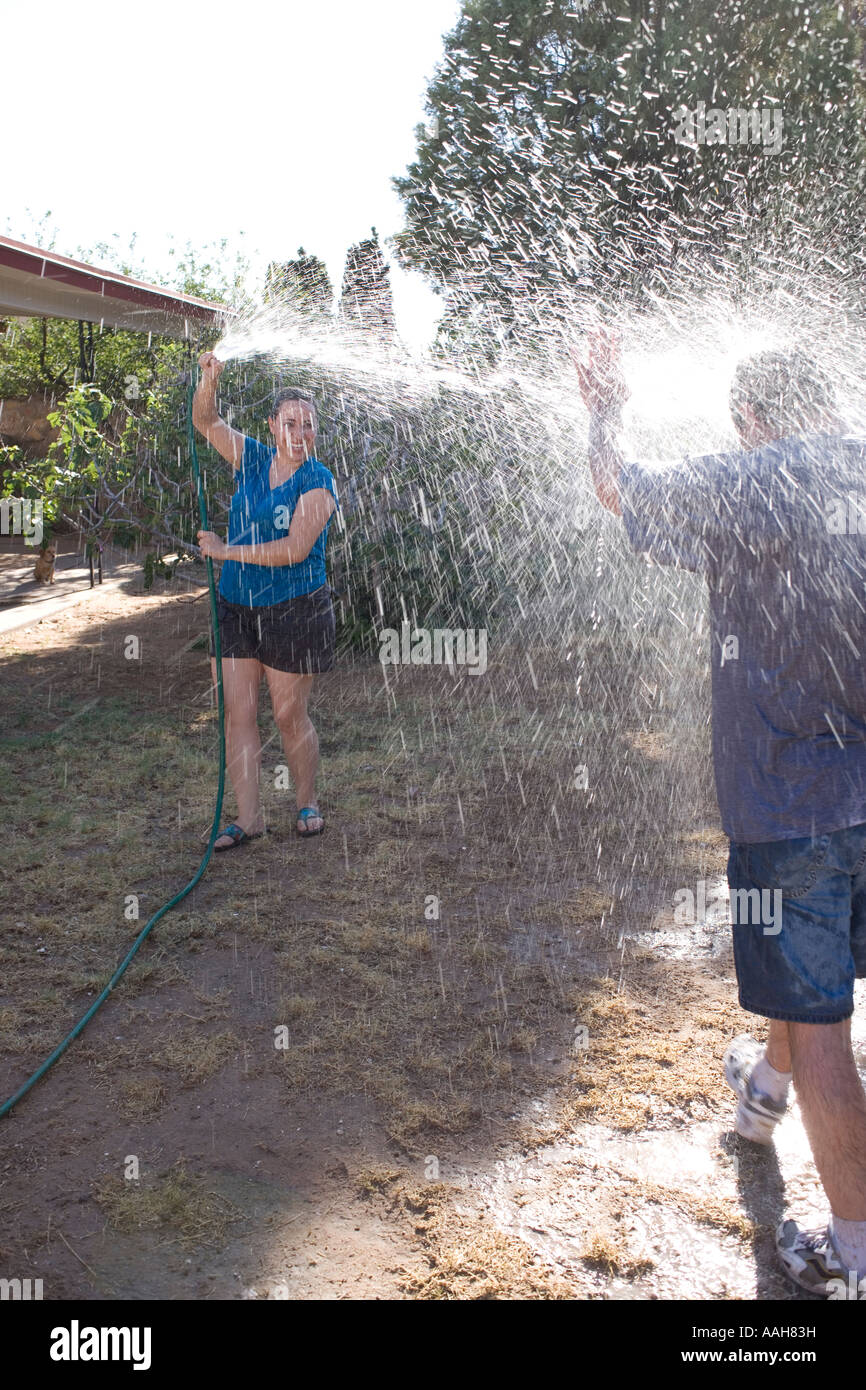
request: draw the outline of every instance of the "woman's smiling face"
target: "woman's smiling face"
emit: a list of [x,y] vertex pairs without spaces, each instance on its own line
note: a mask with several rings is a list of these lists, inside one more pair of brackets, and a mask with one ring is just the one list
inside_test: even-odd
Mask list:
[[269,418],[268,424],[278,449],[290,454],[293,458],[302,458],[311,457],[314,452],[317,425],[315,409],[309,402],[297,400],[288,400],[281,403],[275,416]]

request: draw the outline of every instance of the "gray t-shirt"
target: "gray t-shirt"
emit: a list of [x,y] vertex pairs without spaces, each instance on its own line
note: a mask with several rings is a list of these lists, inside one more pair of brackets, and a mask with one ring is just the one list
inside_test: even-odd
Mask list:
[[723,830],[735,842],[751,843],[814,836],[866,822],[866,439],[826,433],[780,440],[751,452],[704,457],[661,468],[629,462],[619,474],[623,518],[631,545],[654,561],[705,573],[709,585],[712,621],[713,757]]

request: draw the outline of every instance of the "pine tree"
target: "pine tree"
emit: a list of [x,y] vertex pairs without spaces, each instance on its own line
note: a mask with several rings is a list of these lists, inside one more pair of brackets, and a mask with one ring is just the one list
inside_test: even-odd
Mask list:
[[393,337],[395,329],[389,267],[384,260],[375,227],[372,227],[371,237],[352,246],[348,251],[340,302],[340,314],[345,320],[366,330],[387,337]]
[[[464,0],[462,17],[445,42],[444,57],[426,96],[430,122],[417,128],[417,157],[395,186],[404,204],[407,227],[394,241],[402,263],[423,270],[437,287],[448,291],[452,322],[480,298],[512,320],[528,308],[585,290],[595,296],[662,282],[673,266],[696,253],[729,261],[748,256],[752,239],[772,229],[780,245],[800,216],[828,252],[851,267],[857,263],[863,216],[864,91],[861,6],[832,3],[790,4],[769,0],[617,0]],[[709,107],[774,109],[785,118],[783,150],[771,153],[754,143],[689,145],[677,137],[677,112],[703,102]]]
[[319,316],[331,315],[333,307],[333,291],[327,269],[323,261],[314,255],[309,255],[300,246],[296,259],[283,263],[272,263],[268,266],[265,289],[265,300],[284,302],[288,301],[299,311]]

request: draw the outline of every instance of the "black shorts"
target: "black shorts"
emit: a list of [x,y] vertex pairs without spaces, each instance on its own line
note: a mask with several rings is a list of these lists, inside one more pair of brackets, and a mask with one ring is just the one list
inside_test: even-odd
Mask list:
[[[335,617],[330,588],[326,583],[314,592],[272,605],[249,607],[230,603],[217,594],[217,609],[222,659],[254,659],[275,670],[300,674],[313,674],[330,670],[333,664],[335,641]],[[215,656],[213,638],[211,634],[210,655]]]

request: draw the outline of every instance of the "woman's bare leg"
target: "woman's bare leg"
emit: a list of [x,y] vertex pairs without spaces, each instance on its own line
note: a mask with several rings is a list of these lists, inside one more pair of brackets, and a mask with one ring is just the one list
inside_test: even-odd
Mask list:
[[[227,658],[222,661],[222,670],[225,707],[227,769],[237,806],[236,822],[246,833],[257,833],[264,829],[260,790],[261,744],[257,721],[258,697],[263,668],[259,660]],[[215,843],[219,848],[228,847],[232,842],[230,837],[220,836]],[[216,684],[216,662],[211,658],[212,678]]]
[[[314,676],[282,672],[265,666],[275,719],[280,732],[284,751],[295,789],[298,808],[317,805],[315,798],[315,783],[318,766],[318,736],[306,710]],[[308,817],[306,823],[298,821],[298,829],[314,832],[324,825],[322,817]]]

